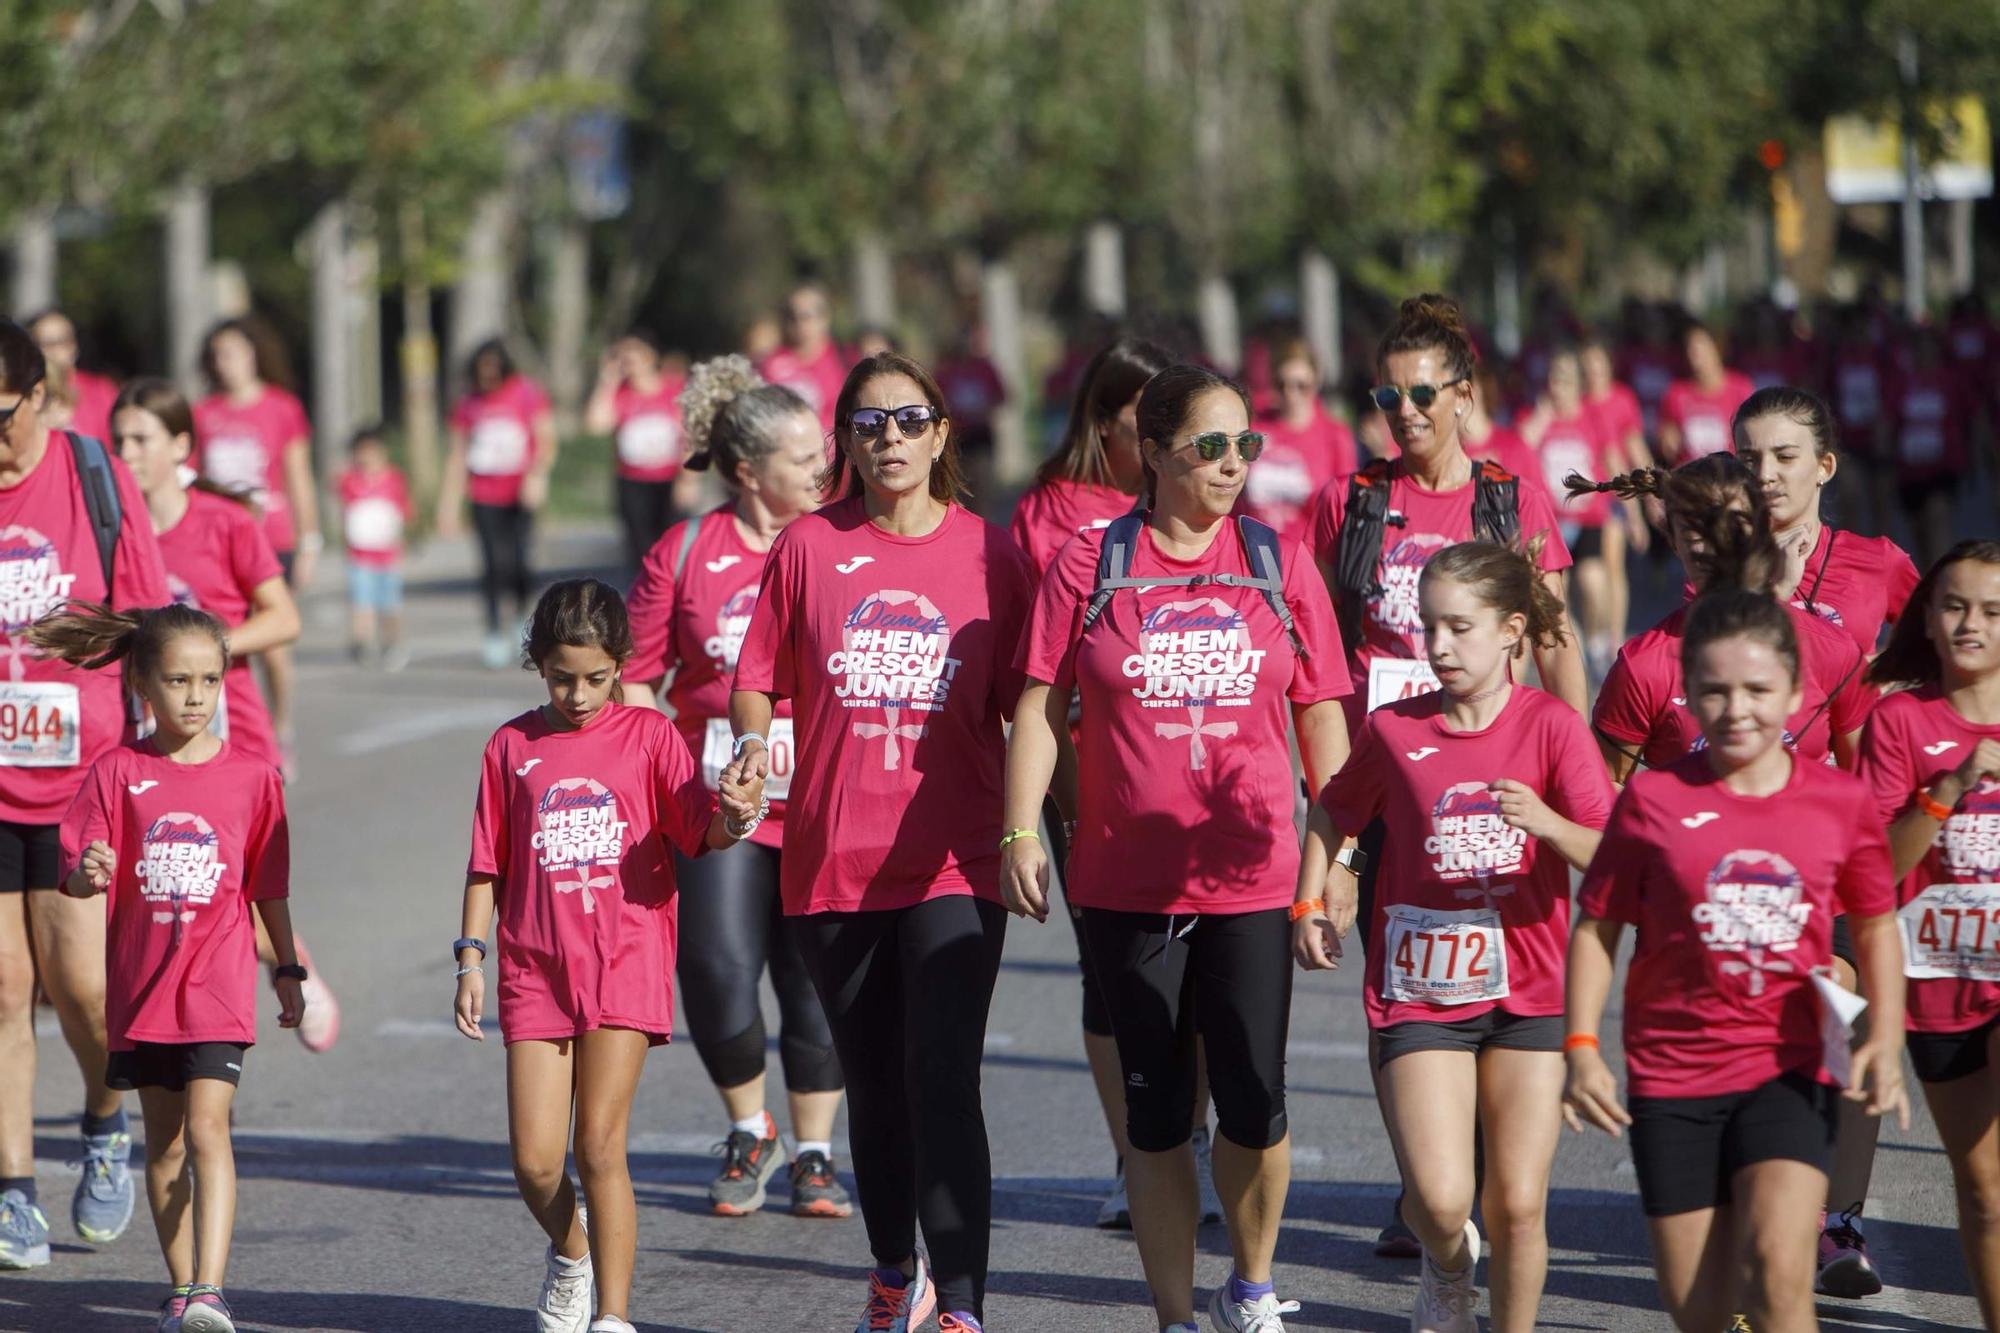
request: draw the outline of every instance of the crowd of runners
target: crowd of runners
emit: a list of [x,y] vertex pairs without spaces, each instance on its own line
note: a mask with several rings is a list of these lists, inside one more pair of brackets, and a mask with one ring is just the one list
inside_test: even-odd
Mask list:
[[[1284,1072],[1295,968],[1360,970],[1376,1099],[1403,1183],[1377,1251],[1419,1263],[1412,1330],[1533,1329],[1548,1268],[1548,1183],[1563,1124],[1629,1138],[1664,1309],[1683,1331],[1812,1329],[1815,1294],[1862,1299],[1882,1289],[1861,1228],[1880,1119],[1908,1120],[1907,1054],[1953,1173],[1966,1266],[1988,1329],[2000,1321],[2000,541],[1951,541],[1951,500],[1992,428],[2000,335],[1969,302],[1942,329],[1899,330],[1853,307],[1824,348],[1759,306],[1732,340],[1638,307],[1624,337],[1600,338],[1557,312],[1506,369],[1447,297],[1416,296],[1383,319],[1349,426],[1308,343],[1261,338],[1241,383],[1135,335],[1080,349],[1051,379],[1070,406],[1052,451],[1003,528],[988,482],[1002,383],[972,339],[936,371],[884,345],[854,359],[831,339],[825,293],[802,287],[768,345],[689,366],[638,330],[608,351],[584,418],[616,444],[616,507],[636,581],[535,583],[531,529],[559,460],[551,403],[495,340],[471,355],[434,522],[477,533],[487,666],[530,668],[546,687],[466,765],[473,814],[455,958],[455,1025],[474,1041],[498,1018],[515,1178],[549,1248],[533,1321],[543,1333],[626,1332],[639,1225],[625,1145],[645,1056],[683,1021],[728,1122],[712,1211],[755,1214],[779,1177],[796,1216],[862,1219],[870,1260],[856,1333],[984,1329],[994,1178],[981,1102],[981,1054],[1006,931],[1068,919],[1082,976],[1079,1024],[1117,1172],[1098,1225],[1131,1229],[1159,1330],[1279,1333],[1297,1307],[1272,1281],[1292,1164]],[[52,311],[0,335],[0,1269],[51,1262],[31,1140],[37,991],[53,1006],[85,1082],[74,1234],[107,1245],[128,1228],[142,1182],[169,1274],[160,1330],[233,1329],[224,1289],[235,1189],[229,1126],[267,967],[284,1025],[316,1052],[336,1044],[339,1009],[289,919],[287,784],[298,781],[297,593],[324,550],[306,420],[275,347],[254,320],[219,325],[205,346],[214,395],[193,403],[161,378],[111,385],[79,369],[71,323]],[[401,555],[413,501],[380,428],[361,430],[337,492],[355,656],[403,666]],[[1623,1079],[1601,1053],[1602,1024],[1626,928],[1636,935],[1622,1009]],[[1204,1301],[1193,1288],[1198,1227],[1226,1226],[1233,1271]],[[1630,633],[1631,582],[1649,568],[1684,594],[1660,622]],[[766,1087],[765,975],[777,997],[783,1122]],[[124,1092],[137,1091],[147,1153],[137,1172]],[[1879,534],[1906,514],[1923,564]]]

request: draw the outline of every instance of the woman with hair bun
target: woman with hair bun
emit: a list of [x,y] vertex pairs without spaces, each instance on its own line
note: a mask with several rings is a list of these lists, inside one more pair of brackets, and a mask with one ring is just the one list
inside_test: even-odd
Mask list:
[[[680,863],[680,983],[691,1037],[731,1120],[719,1173],[709,1188],[711,1209],[720,1216],[746,1216],[763,1208],[767,1184],[784,1161],[779,1133],[765,1103],[766,1035],[758,984],[768,967],[783,1019],[779,1043],[797,1152],[790,1169],[791,1211],[802,1217],[846,1217],[852,1207],[832,1168],[831,1139],[843,1081],[827,1022],[781,905],[780,870],[786,795],[795,758],[790,704],[782,703],[771,725],[770,815],[735,849]],[[715,471],[733,495],[724,505],[670,527],[646,556],[629,600],[635,650],[626,668],[628,702],[647,705],[671,671],[666,700],[712,791],[733,754],[728,712],[732,676],[773,542],[794,520],[817,509],[824,448],[815,411],[790,388],[765,383],[744,357],[731,354],[694,366],[676,407],[688,446],[687,469]]]

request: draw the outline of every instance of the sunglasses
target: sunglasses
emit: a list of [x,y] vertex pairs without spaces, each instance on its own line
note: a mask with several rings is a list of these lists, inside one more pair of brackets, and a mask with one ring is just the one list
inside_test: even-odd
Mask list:
[[1386,414],[1398,411],[1405,394],[1419,410],[1428,410],[1445,389],[1470,382],[1466,377],[1461,377],[1439,385],[1419,383],[1411,386],[1406,390],[1394,385],[1381,385],[1370,390],[1370,396],[1378,408]]
[[877,438],[885,434],[889,421],[894,420],[901,435],[908,439],[920,439],[927,433],[933,423],[944,419],[943,414],[929,404],[913,404],[890,409],[870,408],[858,409],[849,414],[849,424],[855,436],[865,439]]
[[17,412],[27,403],[37,385],[41,383],[41,376],[36,376],[23,390],[19,399],[13,406],[0,411],[0,431],[6,430]]
[[[1189,440],[1189,445],[1203,462],[1219,461],[1227,452],[1233,440],[1225,432],[1215,431],[1198,435]],[[1265,435],[1247,431],[1235,437],[1233,442],[1241,459],[1246,463],[1258,458],[1265,446]]]

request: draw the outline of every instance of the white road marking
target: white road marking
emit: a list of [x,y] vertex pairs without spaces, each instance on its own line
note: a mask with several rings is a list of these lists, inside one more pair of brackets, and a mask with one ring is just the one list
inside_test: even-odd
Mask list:
[[336,748],[341,755],[356,756],[371,754],[458,731],[495,727],[524,709],[520,699],[491,699],[483,701],[435,708],[357,729],[341,739]]

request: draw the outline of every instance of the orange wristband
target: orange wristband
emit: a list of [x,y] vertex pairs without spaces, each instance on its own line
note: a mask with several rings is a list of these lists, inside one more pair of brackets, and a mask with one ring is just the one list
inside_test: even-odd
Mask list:
[[1941,822],[1946,821],[1953,815],[1953,809],[1936,800],[1926,788],[1918,788],[1914,795],[1917,806],[1923,813]]
[[1586,1047],[1595,1050],[1600,1048],[1599,1038],[1595,1034],[1587,1033],[1575,1033],[1564,1037],[1563,1048],[1565,1052],[1572,1050]]
[[1295,902],[1290,909],[1291,921],[1296,922],[1313,913],[1323,913],[1326,909],[1324,900],[1318,898]]

